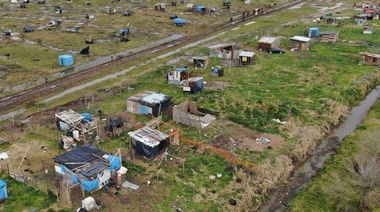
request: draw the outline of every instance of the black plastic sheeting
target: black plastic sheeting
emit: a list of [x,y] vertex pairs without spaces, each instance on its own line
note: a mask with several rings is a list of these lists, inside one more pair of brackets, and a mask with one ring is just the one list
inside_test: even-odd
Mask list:
[[160,142],[160,144],[154,147],[149,146],[139,141],[136,141],[136,145],[134,147],[135,150],[138,154],[148,158],[151,158],[157,156],[163,149],[167,148],[168,144],[168,140],[164,140]]
[[90,163],[97,160],[101,160],[98,158],[101,157],[107,153],[101,150],[96,147],[89,144],[85,144],[85,145],[79,147],[63,154],[59,155],[54,158],[54,161],[60,164],[62,164],[66,167],[71,170],[75,168],[83,165],[86,163]]

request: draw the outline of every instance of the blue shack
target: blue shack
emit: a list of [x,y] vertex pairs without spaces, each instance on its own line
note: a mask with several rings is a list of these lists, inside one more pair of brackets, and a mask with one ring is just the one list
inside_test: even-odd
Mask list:
[[184,26],[186,22],[186,19],[179,18],[175,18],[173,21],[176,26]]
[[59,65],[64,66],[70,66],[74,64],[74,60],[72,55],[70,55],[64,54],[66,55],[61,55],[58,57],[58,61]]

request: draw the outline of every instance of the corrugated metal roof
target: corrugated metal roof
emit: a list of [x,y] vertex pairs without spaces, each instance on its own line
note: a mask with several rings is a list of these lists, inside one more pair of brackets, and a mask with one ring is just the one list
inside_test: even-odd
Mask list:
[[224,47],[228,47],[234,45],[232,44],[217,44],[215,45],[210,46],[207,48],[212,49],[214,49]]
[[254,52],[242,51],[239,53],[239,58],[240,56],[243,57],[253,57],[255,53]]
[[277,37],[262,37],[259,41],[259,43],[272,43],[276,41],[277,39]]
[[159,131],[147,126],[144,126],[144,127],[134,131],[130,132],[128,132],[129,136],[130,136],[136,140],[141,142],[148,146],[153,147],[159,145],[160,141],[167,139],[169,136]]
[[143,98],[142,97],[142,101],[143,101],[150,104],[156,104],[162,102],[163,102],[168,99],[168,96],[161,93],[154,93],[150,95]]
[[308,37],[299,36],[295,36],[290,39],[293,40],[304,42],[308,42],[312,39]]
[[164,94],[151,91],[144,91],[140,93],[127,98],[127,101],[132,101],[136,102],[143,101],[149,104],[156,104],[172,98],[173,97]]

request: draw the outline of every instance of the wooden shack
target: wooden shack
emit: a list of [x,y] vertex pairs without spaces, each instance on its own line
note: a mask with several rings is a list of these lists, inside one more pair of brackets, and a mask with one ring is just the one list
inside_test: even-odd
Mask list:
[[253,63],[255,58],[255,53],[253,52],[245,51],[241,51],[239,54],[239,64],[242,65],[249,65]]
[[237,59],[238,57],[238,53],[237,46],[234,44],[219,44],[211,46],[207,47],[210,49],[210,57],[215,58],[233,59]]
[[295,36],[290,39],[291,48],[293,49],[297,49],[299,51],[305,51],[309,50],[311,43],[311,38],[307,37],[299,36]]
[[363,63],[366,64],[374,66],[378,66],[380,63],[380,54],[377,54],[365,52],[361,52],[360,55],[362,55],[363,59]]
[[280,45],[280,37],[263,37],[258,41],[259,49],[262,51],[267,51],[272,48],[278,48]]
[[161,113],[162,112],[170,108],[172,105],[171,101],[172,97],[161,93],[150,91],[144,91],[140,93],[130,97],[126,99],[127,107],[127,112],[138,114],[152,115],[156,117],[160,115]]
[[334,43],[338,40],[339,32],[335,31],[322,31],[324,32],[320,32],[320,42],[329,43]]

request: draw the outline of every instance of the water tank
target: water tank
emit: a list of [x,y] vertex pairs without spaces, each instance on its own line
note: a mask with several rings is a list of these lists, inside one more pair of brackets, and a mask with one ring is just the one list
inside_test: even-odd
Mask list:
[[67,55],[67,54],[65,55],[61,55],[58,57],[58,61],[59,65],[64,66],[70,66],[74,64],[74,60],[72,55]]

